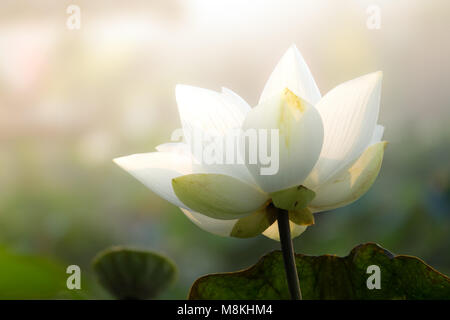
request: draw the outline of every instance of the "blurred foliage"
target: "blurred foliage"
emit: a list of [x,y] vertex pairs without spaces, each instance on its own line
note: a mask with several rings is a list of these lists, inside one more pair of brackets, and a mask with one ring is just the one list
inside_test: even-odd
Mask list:
[[[394,256],[388,251],[373,243],[356,246],[347,257],[339,257],[330,255],[312,256],[297,254],[295,258],[303,299],[308,300],[370,300],[374,299],[393,300],[419,300],[432,299],[437,300],[450,299],[450,279],[427,265],[417,258],[410,256]],[[189,299],[196,300],[289,300],[290,296],[285,275],[283,257],[281,251],[275,251],[264,256],[253,266],[245,270],[229,273],[208,275],[196,280],[190,290]],[[374,271],[367,267],[376,265],[379,269]],[[368,283],[378,287],[369,289]],[[373,280],[376,276],[380,280]]]
[[60,262],[47,258],[14,253],[4,248],[0,248],[0,299],[44,299],[61,297],[67,289],[66,286],[66,270]]

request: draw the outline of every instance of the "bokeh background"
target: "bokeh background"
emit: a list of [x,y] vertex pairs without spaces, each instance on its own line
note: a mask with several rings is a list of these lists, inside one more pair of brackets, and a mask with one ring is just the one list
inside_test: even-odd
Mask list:
[[[124,245],[154,250],[170,257],[179,267],[178,281],[160,298],[185,298],[193,281],[206,273],[238,270],[254,263],[265,253],[280,245],[262,236],[246,240],[219,237],[200,230],[176,208],[158,197],[111,162],[113,157],[154,150],[155,146],[169,140],[171,132],[180,126],[174,94],[175,84],[182,83],[218,90],[222,85],[231,88],[254,106],[266,80],[286,49],[294,42],[306,59],[323,94],[341,82],[378,70],[384,71],[380,123],[386,127],[385,138],[390,142],[379,178],[368,193],[353,205],[332,212],[317,214],[316,224],[295,240],[295,251],[312,255],[329,254],[346,255],[358,243],[374,241],[395,253],[418,256],[443,273],[450,274],[450,40],[450,4],[447,0],[259,1],[228,0],[98,1],[2,0],[0,8],[0,268],[3,252],[44,257],[62,265],[77,264],[82,268],[83,285],[82,298],[108,298],[108,294],[98,287],[92,273],[91,261],[97,252],[112,245]],[[0,279],[0,297],[30,297],[19,285],[31,270],[10,264],[17,278]],[[81,29],[68,30],[66,9],[72,3],[81,7]],[[370,29],[366,26],[369,5],[377,5],[381,11],[381,29]],[[31,297],[52,297],[37,289]],[[9,281],[9,289],[1,287]]]

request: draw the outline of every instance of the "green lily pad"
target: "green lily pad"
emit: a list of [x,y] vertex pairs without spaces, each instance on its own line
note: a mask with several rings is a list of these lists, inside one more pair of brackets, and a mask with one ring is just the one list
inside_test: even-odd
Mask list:
[[100,283],[115,297],[119,299],[150,299],[154,298],[170,284],[174,280],[176,273],[176,267],[169,259],[159,254],[153,252],[119,247],[114,247],[101,252],[94,260],[93,267],[98,277]]
[[315,196],[315,192],[301,185],[287,189],[278,191],[271,194],[272,199],[273,203],[277,208],[285,210],[292,211],[300,210],[304,208],[313,200]]
[[[450,278],[440,273],[416,257],[401,255],[396,256],[374,243],[367,243],[354,248],[347,257],[338,257],[333,255],[311,256],[296,254],[296,262],[302,293],[304,299],[450,299]],[[274,251],[261,258],[257,264],[245,270],[232,273],[207,275],[195,281],[189,294],[189,299],[290,299],[283,264],[282,252]],[[374,266],[379,266],[379,289],[373,287]]]

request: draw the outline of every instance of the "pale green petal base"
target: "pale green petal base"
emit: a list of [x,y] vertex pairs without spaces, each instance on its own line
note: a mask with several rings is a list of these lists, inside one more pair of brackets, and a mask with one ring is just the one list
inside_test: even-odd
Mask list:
[[245,217],[238,220],[234,226],[231,232],[230,236],[240,238],[247,238],[254,237],[262,233],[268,228],[276,221],[277,217],[277,210],[273,206],[269,206],[265,208],[257,211]]
[[229,220],[239,218],[254,212],[264,207],[268,199],[268,195],[260,190],[255,186],[246,183],[233,177],[219,174],[189,174],[172,180],[173,189],[176,195],[188,208],[212,218],[218,219]]
[[300,226],[309,226],[314,224],[315,222],[313,212],[308,208],[303,208],[303,209],[295,211],[289,211],[289,220]]
[[[278,224],[276,220],[270,227],[263,232],[263,235],[271,239],[276,241],[280,241],[279,233],[278,228]],[[291,238],[295,238],[302,234],[307,228],[307,226],[301,226],[296,224],[291,221],[290,222]]]
[[304,208],[314,199],[315,195],[314,191],[310,190],[302,185],[294,187],[287,189],[278,191],[270,194],[275,207],[285,210],[291,211],[300,210]]

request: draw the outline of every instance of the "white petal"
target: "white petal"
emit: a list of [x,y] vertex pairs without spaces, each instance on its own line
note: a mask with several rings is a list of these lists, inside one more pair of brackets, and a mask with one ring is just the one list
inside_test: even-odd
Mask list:
[[368,191],[374,182],[380,170],[385,149],[387,142],[379,142],[367,148],[358,160],[347,169],[344,169],[322,185],[320,185],[316,191],[316,196],[308,206],[315,212],[333,209],[347,205],[357,200]]
[[190,149],[188,145],[186,143],[180,142],[169,142],[171,143],[166,143],[158,145],[155,149],[160,152],[174,153],[180,155],[187,156],[191,157]]
[[289,88],[293,93],[314,105],[320,100],[321,95],[309,68],[295,45],[292,45],[283,56],[275,68],[265,86],[260,98],[259,103],[260,103],[274,95],[282,92],[285,88]]
[[324,139],[322,151],[319,159],[313,171],[305,184],[308,188],[314,189],[318,185],[326,181],[337,172],[347,166],[358,158],[369,144],[373,136],[378,117],[380,100],[382,73],[376,72],[344,83],[336,87],[326,94],[319,102],[316,107],[322,118],[324,129]]
[[[279,140],[272,142],[270,138],[268,145],[274,146],[276,142],[279,150],[273,149],[271,163],[274,172],[262,172],[262,168],[267,167],[258,160],[258,164],[252,164],[249,158],[245,161],[250,172],[260,187],[267,192],[273,192],[300,185],[309,174],[318,159],[322,147],[323,135],[323,130],[321,118],[316,109],[304,100],[296,96],[286,88],[283,92],[268,99],[250,111],[247,116],[243,126],[244,131],[249,133],[251,129],[258,129],[258,134],[264,132],[260,129],[266,129],[269,136],[272,130],[279,133]],[[248,143],[249,138],[246,143],[246,150],[259,147],[261,140],[256,145]]]
[[[194,168],[194,172],[201,173],[213,173],[229,175],[249,183],[254,183],[253,179],[244,165],[238,163],[237,137],[236,130],[240,129],[247,113],[250,111],[250,107],[243,99],[229,89],[223,88],[223,94],[209,90],[183,85],[178,85],[176,89],[177,101],[185,139],[196,162]],[[236,154],[229,157],[237,160],[227,163],[227,157],[228,149],[223,147],[226,137],[231,137],[234,143]],[[210,150],[222,150],[223,154],[218,156],[216,160],[214,157],[206,158],[208,148]]]
[[238,220],[237,219],[231,220],[223,220],[211,218],[209,217],[191,210],[188,210],[181,208],[184,214],[195,224],[202,229],[208,232],[221,236],[229,236],[235,224]]
[[[263,232],[263,235],[273,240],[278,241],[280,240],[277,221],[275,221],[270,227]],[[289,221],[291,233],[291,238],[293,238],[297,237],[304,232],[307,228],[307,226],[301,226]]]
[[169,152],[181,155],[190,157],[192,160],[192,173],[207,173],[222,174],[231,176],[248,183],[256,186],[256,183],[245,165],[236,163],[232,164],[213,164],[207,165],[204,163],[200,163],[192,156],[190,148],[186,143],[163,143],[165,144],[158,145],[155,149],[161,152]]
[[245,118],[245,111],[241,104],[236,104],[236,97],[230,98],[231,94],[230,92],[223,94],[209,90],[185,85],[177,85],[176,90],[176,97],[180,116],[184,132],[184,136],[187,142],[191,143],[192,134],[194,130],[200,130],[214,136],[218,136],[226,134],[231,129],[235,129],[240,128]]
[[212,165],[199,164],[193,163],[193,173],[221,174],[233,177],[247,183],[252,185],[257,186],[257,185],[253,177],[249,172],[246,166],[241,164],[210,164]]
[[222,87],[222,93],[225,97],[229,101],[241,109],[242,114],[246,115],[251,109],[250,105],[242,98],[237,94],[228,88]]
[[369,146],[374,144],[380,142],[383,137],[384,131],[385,130],[384,126],[380,125],[376,125],[375,129],[372,136],[371,140],[369,144]]
[[189,157],[184,157],[173,153],[161,152],[156,152],[152,153],[136,154],[118,158],[112,160],[118,165],[137,179],[158,195],[175,205],[180,207],[187,208],[176,196],[172,187],[172,179],[192,172],[191,161]]

